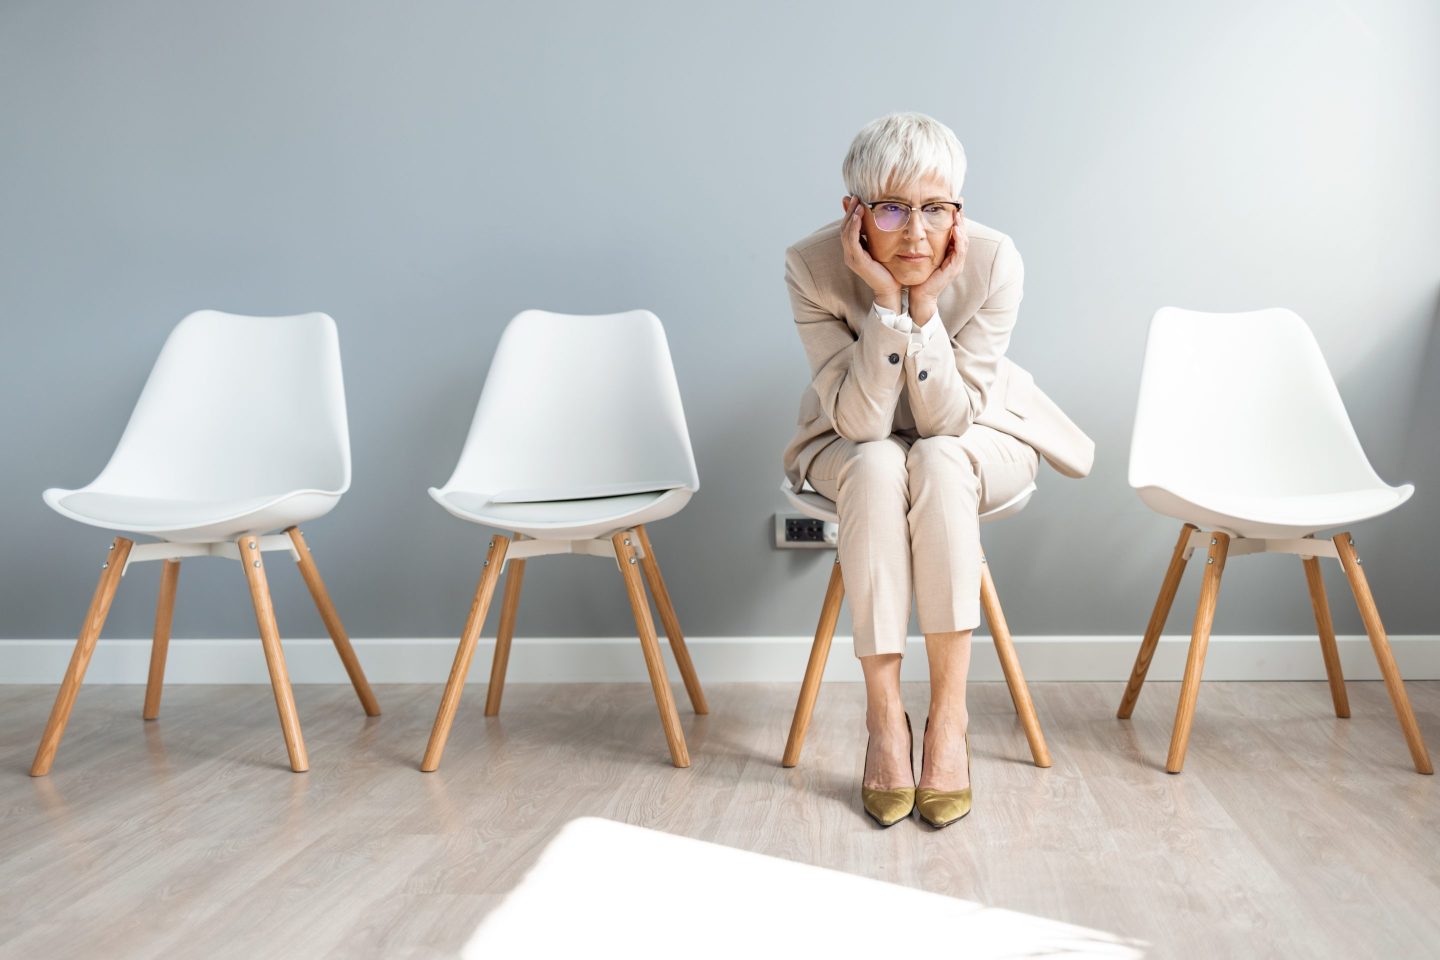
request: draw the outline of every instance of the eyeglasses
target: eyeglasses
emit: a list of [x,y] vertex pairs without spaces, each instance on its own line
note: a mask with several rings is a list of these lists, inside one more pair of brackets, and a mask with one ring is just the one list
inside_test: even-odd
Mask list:
[[916,208],[897,201],[880,201],[868,202],[860,201],[871,210],[876,227],[881,231],[890,232],[901,230],[907,226],[914,210],[919,209],[926,229],[935,232],[947,230],[953,226],[957,215],[962,209],[961,201],[933,201]]

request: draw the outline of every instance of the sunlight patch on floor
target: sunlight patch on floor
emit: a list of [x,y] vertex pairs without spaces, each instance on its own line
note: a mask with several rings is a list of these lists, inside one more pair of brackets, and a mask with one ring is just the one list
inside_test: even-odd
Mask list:
[[794,956],[917,956],[987,958],[1045,956],[1131,958],[1144,956],[1144,942],[955,898],[594,817],[571,819],[548,844],[519,885],[483,921],[463,951],[468,960],[509,956],[674,955],[710,957],[773,956],[794,951]]

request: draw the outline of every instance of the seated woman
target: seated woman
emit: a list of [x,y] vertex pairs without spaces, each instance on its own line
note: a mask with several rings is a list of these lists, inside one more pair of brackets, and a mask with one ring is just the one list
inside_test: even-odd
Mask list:
[[[845,215],[787,248],[786,281],[812,378],[802,400],[798,432],[784,453],[786,475],[798,491],[803,481],[835,502],[839,521],[838,553],[867,691],[867,754],[861,792],[866,812],[885,827],[917,810],[934,827],[949,825],[969,812],[971,801],[965,691],[973,630],[980,621],[980,514],[1013,498],[1035,479],[1040,455],[1067,476],[1084,476],[1093,461],[1093,442],[1035,386],[1030,375],[1004,357],[1022,297],[1023,263],[1010,236],[964,218],[960,193],[967,159],[951,129],[923,114],[901,113],[874,120],[857,134],[843,163]],[[900,697],[900,669],[914,590],[929,663],[931,697],[918,790],[913,772],[913,736]]]

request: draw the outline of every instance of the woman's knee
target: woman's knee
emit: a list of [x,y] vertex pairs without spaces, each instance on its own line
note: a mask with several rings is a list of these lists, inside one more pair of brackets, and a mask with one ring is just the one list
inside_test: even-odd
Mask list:
[[912,487],[929,479],[938,479],[947,487],[957,484],[978,487],[978,473],[975,465],[960,438],[952,436],[932,436],[918,439],[911,445],[906,458],[906,466]]
[[906,454],[901,445],[891,439],[857,443],[851,456],[841,468],[838,478],[839,487],[842,492],[849,488],[864,487],[870,489],[893,489],[903,494],[906,490]]

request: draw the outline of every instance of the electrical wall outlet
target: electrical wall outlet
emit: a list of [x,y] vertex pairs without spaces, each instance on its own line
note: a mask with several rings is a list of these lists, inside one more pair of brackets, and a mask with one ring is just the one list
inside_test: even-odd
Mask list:
[[777,548],[816,548],[827,549],[835,547],[838,534],[838,525],[833,522],[819,520],[796,513],[777,513],[775,515],[775,534]]

